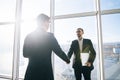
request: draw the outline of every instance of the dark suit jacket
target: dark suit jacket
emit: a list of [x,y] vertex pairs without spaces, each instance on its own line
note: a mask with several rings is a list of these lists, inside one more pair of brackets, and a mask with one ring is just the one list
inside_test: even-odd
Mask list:
[[[72,54],[74,53],[74,58],[73,58],[73,67],[74,69],[81,69],[82,66],[81,59],[80,59],[80,48],[79,48],[79,43],[78,43],[78,40],[74,40],[74,41],[73,40],[70,48],[68,53],[68,57],[71,58]],[[89,56],[88,62],[91,62],[92,63],[92,66],[90,67],[91,70],[93,69],[93,63],[96,56],[96,53],[93,47],[93,45],[90,39],[83,39],[83,46],[82,46],[82,52],[86,52],[86,53],[89,53],[90,56]],[[89,52],[90,52],[90,53]]]
[[24,42],[23,52],[23,56],[29,59],[29,61],[25,76],[25,79],[23,80],[54,80],[53,75],[51,60],[51,56],[53,50],[56,54],[57,55],[65,61],[68,61],[69,60],[67,56],[65,54],[61,49],[56,39],[55,38],[52,33],[50,33],[42,31],[36,30],[36,31],[29,34],[26,38]]

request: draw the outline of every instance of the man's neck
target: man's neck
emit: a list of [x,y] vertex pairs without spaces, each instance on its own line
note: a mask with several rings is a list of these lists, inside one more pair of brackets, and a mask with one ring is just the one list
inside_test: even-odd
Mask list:
[[81,40],[84,38],[80,37],[77,39]]

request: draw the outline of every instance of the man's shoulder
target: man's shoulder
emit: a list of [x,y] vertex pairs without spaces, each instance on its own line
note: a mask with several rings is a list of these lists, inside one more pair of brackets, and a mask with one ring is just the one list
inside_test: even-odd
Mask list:
[[47,34],[48,36],[53,37],[55,35],[53,33],[49,32],[47,32]]
[[46,32],[50,35],[52,35],[54,34],[50,32]]
[[36,36],[37,36],[36,32],[33,31],[33,32],[28,33],[26,37],[28,38],[32,38]]
[[91,40],[87,38],[83,38],[83,40],[90,41],[91,41]]
[[76,39],[71,42],[74,42],[79,41]]
[[30,38],[33,34],[33,32],[29,33],[26,35],[26,38]]
[[78,42],[78,40],[76,39],[71,42],[74,43]]

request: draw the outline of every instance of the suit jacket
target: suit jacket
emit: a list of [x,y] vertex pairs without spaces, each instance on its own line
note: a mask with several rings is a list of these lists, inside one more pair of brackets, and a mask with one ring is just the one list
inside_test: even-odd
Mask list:
[[[73,42],[72,40],[72,43],[68,53],[68,57],[71,58],[71,57],[74,52],[73,64],[73,68],[76,69],[81,69],[82,67],[82,65],[80,57],[80,49],[78,40],[74,40]],[[89,53],[89,57],[88,62],[91,62],[92,64],[92,66],[90,68],[92,71],[93,67],[93,63],[96,56],[96,53],[93,47],[93,45],[90,39],[83,39],[82,52]]]
[[33,32],[28,35],[25,39],[23,49],[23,56],[29,59],[29,61],[25,76],[25,79],[23,80],[54,80],[53,75],[52,67],[51,58],[52,51],[54,51],[56,54],[57,55],[65,61],[67,62],[69,60],[67,56],[65,54],[61,49],[57,41],[53,35],[54,34],[42,31],[37,30]]

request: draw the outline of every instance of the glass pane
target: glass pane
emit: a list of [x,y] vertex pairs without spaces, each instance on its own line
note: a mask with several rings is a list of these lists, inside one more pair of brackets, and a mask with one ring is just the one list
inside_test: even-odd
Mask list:
[[[72,40],[73,40],[77,39],[76,30],[76,29],[80,27],[84,29],[84,36],[82,37],[87,38],[91,39],[91,40],[93,43],[96,50],[97,37],[96,30],[96,24],[95,17],[87,17],[85,18],[78,18],[64,19],[56,20],[55,23],[55,35],[60,45],[65,53],[67,54],[68,51],[72,42]],[[54,65],[55,69],[54,67],[55,71],[55,80],[75,80],[74,73],[72,66],[72,61],[73,61],[71,58],[71,63],[69,64],[67,64],[64,62],[59,58],[55,55],[55,62],[54,60],[55,64],[54,62],[55,66]],[[92,72],[92,76],[91,76],[93,80],[97,80],[97,72],[96,61],[95,59],[94,65],[95,67],[93,71]]]
[[103,33],[104,49],[104,61],[105,75],[105,79],[108,80],[119,80],[120,78],[120,36],[119,38],[120,31],[119,31],[120,29],[119,24],[120,18],[120,14],[114,14],[110,15],[106,15],[102,16],[102,19]]
[[60,15],[67,14],[78,13],[85,12],[94,11],[95,9],[94,4],[95,6],[94,1],[95,0],[55,0],[55,15]]
[[101,8],[102,10],[115,9],[119,9],[120,7],[120,0],[101,0]]
[[48,15],[50,14],[50,0],[23,0],[22,11],[22,19],[25,20],[30,20],[36,18],[37,15],[41,13],[44,13]]
[[0,25],[0,35],[1,39],[0,42],[0,74],[3,75],[3,74],[6,75],[10,75],[11,77],[12,73],[12,66],[13,54],[13,50],[14,36],[14,25]]
[[16,0],[0,0],[0,22],[3,21],[1,22],[8,21],[14,21],[15,17],[16,4]]

